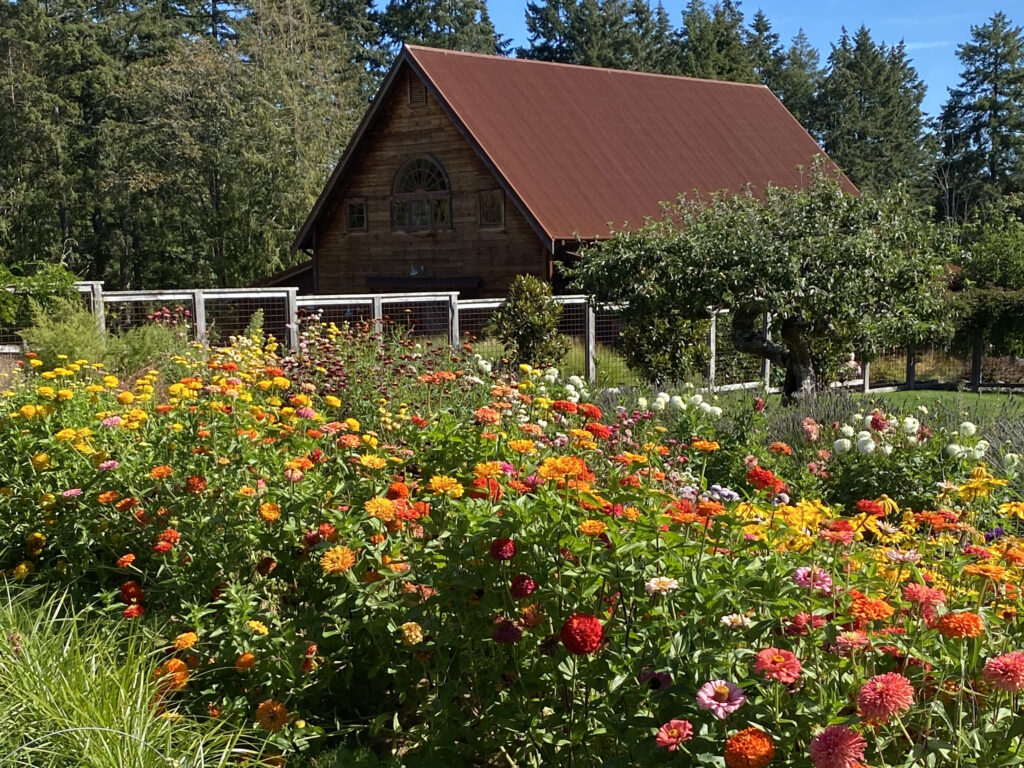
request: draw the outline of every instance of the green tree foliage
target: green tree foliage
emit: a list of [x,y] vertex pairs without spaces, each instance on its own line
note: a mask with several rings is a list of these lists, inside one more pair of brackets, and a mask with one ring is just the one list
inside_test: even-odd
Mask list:
[[942,206],[947,216],[966,219],[974,207],[991,204],[997,196],[1024,191],[1024,27],[1014,25],[1002,12],[995,14],[986,24],[971,27],[971,40],[958,46],[957,54],[962,66],[959,86],[951,91],[940,120],[942,155],[938,170]]
[[[825,349],[839,353],[858,350],[869,354],[879,344],[917,339],[942,328],[945,283],[941,278],[950,253],[944,234],[919,215],[900,191],[878,197],[845,195],[836,179],[817,168],[812,183],[800,190],[768,187],[760,200],[751,190],[739,195],[719,195],[710,200],[683,201],[637,232],[620,233],[587,249],[575,271],[576,285],[602,302],[627,304],[622,320],[635,332],[664,333],[658,343],[667,350],[684,342],[677,334],[681,320],[707,319],[709,311],[729,309],[732,317],[732,340],[737,350],[770,360],[787,371],[783,389],[788,398],[811,395],[817,386],[814,359]],[[770,336],[759,324],[765,313],[771,313]],[[666,371],[663,375],[685,375],[687,371]]]
[[670,21],[662,6],[654,10],[643,0],[545,0],[545,2],[527,2],[526,21],[530,46],[517,49],[520,57],[574,64],[630,70],[663,72],[671,70],[675,49]]
[[771,87],[780,77],[785,58],[785,51],[780,43],[780,36],[773,31],[771,23],[763,11],[759,9],[752,20],[746,33],[745,45],[754,70],[757,81]]
[[405,42],[439,48],[488,54],[505,53],[508,47],[507,41],[497,33],[488,13],[486,0],[390,0],[380,16],[380,28],[395,49]]
[[742,82],[756,82],[755,63],[746,44],[743,26],[744,18],[738,4],[730,0],[717,3],[709,10],[703,0],[690,0],[683,12],[683,25],[680,35],[680,73],[687,76]]
[[0,6],[0,144],[0,262],[12,264],[37,259],[66,263],[82,276],[122,287],[252,284],[282,266],[295,228],[304,218],[363,109],[368,72],[345,35],[306,0],[266,0],[251,3],[242,16],[225,3],[195,7],[157,3],[107,7],[74,0],[21,0]]
[[819,52],[809,42],[801,29],[793,38],[790,46],[784,53],[776,74],[765,82],[780,99],[787,108],[810,132],[815,133],[815,101],[826,71],[821,66]]
[[873,42],[868,28],[862,26],[852,38],[844,29],[840,40],[833,48],[829,58],[829,69],[818,96],[816,121],[825,150],[860,189],[879,192],[906,181],[916,190],[923,190],[929,175],[929,156],[924,143],[924,119],[921,110],[925,87],[908,59],[903,42],[891,47]]
[[530,275],[518,275],[508,287],[508,298],[500,308],[494,312],[488,324],[487,333],[494,336],[503,343],[506,356],[516,363],[526,363],[534,365],[559,365],[569,351],[569,340],[558,332],[558,325],[563,309],[562,305],[554,301],[550,284]]

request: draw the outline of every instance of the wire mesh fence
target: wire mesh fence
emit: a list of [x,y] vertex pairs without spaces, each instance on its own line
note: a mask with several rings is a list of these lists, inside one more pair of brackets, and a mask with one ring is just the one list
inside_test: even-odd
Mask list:
[[[189,338],[211,344],[227,343],[229,337],[243,334],[260,313],[264,333],[275,338],[285,350],[299,347],[299,319],[311,317],[335,325],[363,323],[382,329],[394,328],[433,343],[463,345],[491,361],[503,360],[506,351],[488,324],[503,299],[460,301],[457,293],[298,296],[295,288],[274,288],[103,292],[101,282],[76,283],[85,307],[97,317],[99,327],[116,334],[152,323],[184,329]],[[955,353],[936,345],[886,348],[863,368],[853,360],[840,367],[835,385],[870,390],[906,387],[1024,387],[1024,358],[993,355],[979,338],[972,354]],[[565,376],[578,375],[601,387],[647,386],[647,377],[629,366],[622,308],[593,305],[587,296],[557,296],[563,309],[557,329],[571,341],[569,353],[561,367]],[[716,315],[707,341],[712,362],[703,374],[710,388],[765,387],[774,390],[784,383],[785,370],[737,350],[733,344],[731,315],[723,311]],[[24,350],[19,328],[0,327],[0,353],[17,353]],[[766,316],[758,330],[771,330]]]

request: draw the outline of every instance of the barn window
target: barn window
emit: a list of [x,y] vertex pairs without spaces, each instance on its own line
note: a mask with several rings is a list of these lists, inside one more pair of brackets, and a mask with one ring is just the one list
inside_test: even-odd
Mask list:
[[425,85],[422,80],[410,73],[408,77],[408,90],[409,104],[418,106],[426,104],[426,92]]
[[451,194],[447,176],[438,162],[429,156],[417,156],[407,161],[399,170],[395,178],[391,203],[391,214],[392,228],[396,230],[434,230],[451,228]]
[[346,230],[349,232],[362,232],[367,231],[366,202],[365,198],[351,198],[346,201],[345,209],[346,213]]
[[480,228],[500,228],[504,226],[504,195],[501,189],[479,191],[479,205],[478,220]]

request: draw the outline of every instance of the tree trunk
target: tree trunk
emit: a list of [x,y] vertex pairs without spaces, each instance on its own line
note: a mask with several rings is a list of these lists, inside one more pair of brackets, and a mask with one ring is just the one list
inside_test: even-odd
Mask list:
[[757,329],[756,325],[763,312],[758,306],[732,309],[732,334],[733,344],[737,351],[765,358],[775,365],[784,368],[786,372],[783,384],[783,402],[789,404],[801,400],[813,398],[816,391],[816,377],[813,366],[810,347],[805,336],[803,323],[796,318],[788,318],[781,323],[781,344],[769,339],[765,332]]

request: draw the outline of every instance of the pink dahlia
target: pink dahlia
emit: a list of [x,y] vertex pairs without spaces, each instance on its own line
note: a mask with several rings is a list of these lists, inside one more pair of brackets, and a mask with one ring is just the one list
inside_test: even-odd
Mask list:
[[720,719],[725,719],[726,715],[734,712],[746,703],[747,699],[741,687],[730,682],[722,680],[713,680],[704,684],[698,691],[696,697],[701,709],[710,710]]
[[754,667],[754,671],[763,675],[769,679],[773,679],[786,684],[794,683],[800,676],[802,669],[799,659],[790,651],[774,648],[769,648],[759,652]]
[[1024,689],[1024,651],[1016,651],[1007,654],[989,659],[982,672],[984,679],[997,690],[1012,692],[1016,692]]
[[693,731],[691,723],[687,720],[673,719],[663,725],[658,731],[656,737],[656,745],[660,747],[664,747],[671,752],[675,751],[682,742],[691,740]]
[[914,690],[910,681],[899,673],[886,673],[871,678],[860,689],[857,706],[858,714],[867,722],[873,724],[882,723],[900,715],[911,707],[914,697]]
[[830,725],[815,736],[810,745],[810,756],[815,768],[852,768],[861,764],[865,757],[864,752],[867,745],[864,739],[860,734],[845,726],[839,725]]

